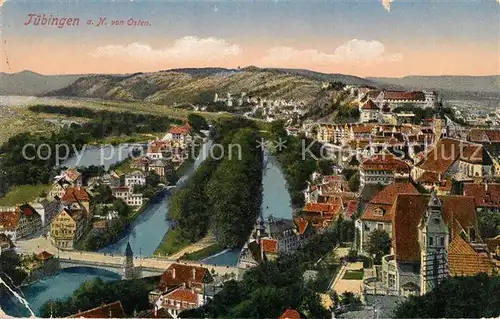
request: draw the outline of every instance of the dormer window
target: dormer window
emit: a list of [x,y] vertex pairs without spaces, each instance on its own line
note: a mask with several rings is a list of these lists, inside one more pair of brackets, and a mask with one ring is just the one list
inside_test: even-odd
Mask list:
[[383,216],[384,214],[384,210],[380,208],[377,208],[373,210],[373,214],[377,216]]

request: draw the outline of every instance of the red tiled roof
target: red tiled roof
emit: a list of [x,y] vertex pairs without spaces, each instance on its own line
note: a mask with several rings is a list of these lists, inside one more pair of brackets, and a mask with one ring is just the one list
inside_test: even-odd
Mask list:
[[76,169],[72,168],[71,168],[67,170],[65,174],[67,178],[71,180],[71,181],[75,181],[77,179],[81,176],[81,172],[80,174]]
[[11,211],[1,212],[0,210],[0,228],[2,228],[8,230],[14,230],[16,229],[18,224],[21,217],[21,213],[19,209],[14,210],[16,211]]
[[55,255],[48,253],[50,252],[44,251],[40,252],[42,253],[37,254],[37,258],[42,261],[47,260],[53,257]]
[[294,218],[294,222],[297,227],[297,232],[302,235],[306,231],[307,227],[309,224],[309,222],[305,219],[302,217],[298,217],[300,218]]
[[169,130],[169,133],[174,134],[178,134],[185,135],[190,134],[191,130],[192,130],[190,125],[187,123],[186,123],[182,126],[178,126],[174,127]]
[[[393,247],[397,261],[415,262],[420,260],[420,249],[418,241],[418,225],[421,218],[425,213],[429,199],[429,195],[417,194],[399,194],[391,209],[393,233]],[[476,209],[474,201],[472,197],[460,196],[439,196],[443,207],[443,217],[445,222],[449,225],[455,226],[455,221],[464,229],[468,227],[475,227],[476,223]],[[451,234],[453,239],[458,233],[455,227]]]
[[416,179],[416,181],[420,183],[433,184],[438,183],[440,182],[439,177],[440,174],[438,173],[433,172],[429,171],[424,171],[421,176]]
[[366,102],[366,104],[365,102],[361,108],[363,110],[377,110],[379,109],[377,105],[370,99]]
[[84,187],[79,186],[77,187],[69,187],[66,191],[62,198],[62,201],[69,203],[85,201],[89,201],[89,195],[85,189]]
[[263,251],[267,253],[277,253],[278,251],[278,244],[277,240],[272,239],[268,239],[264,238],[265,239],[261,239],[261,243],[263,248]]
[[438,141],[436,145],[429,150],[422,161],[417,164],[416,166],[424,170],[431,171],[442,174],[446,172],[455,161],[459,159],[474,164],[483,164],[483,149],[482,145],[468,143],[464,141],[447,138],[443,138]]
[[178,264],[173,264],[168,267],[168,269],[161,275],[160,286],[163,290],[168,287],[185,284],[189,288],[191,283],[198,284],[203,283],[204,278],[210,281],[212,277],[208,270],[204,267],[188,265]]
[[179,288],[165,295],[165,298],[177,301],[191,303],[196,305],[197,303],[197,295],[192,289],[184,288]]
[[376,194],[371,198],[370,203],[375,204],[385,204],[392,205],[396,199],[399,194],[419,194],[418,190],[409,182],[394,182],[388,185]]
[[117,301],[112,303],[105,305],[89,310],[70,316],[70,318],[126,318],[127,316],[125,313],[120,301]]
[[464,196],[473,196],[475,200],[476,206],[481,207],[500,207],[500,183],[490,183],[486,184],[482,183],[475,184],[471,183],[465,183],[464,186]]
[[456,236],[450,243],[448,251],[448,263],[450,275],[455,276],[472,276],[479,273],[483,273],[491,274],[493,270],[494,265],[488,256],[477,252],[463,239],[459,236]]
[[369,203],[366,207],[360,219],[365,220],[391,222],[392,218],[392,213],[391,208],[399,194],[419,194],[418,190],[409,182],[394,182],[383,189],[373,196]]
[[499,129],[495,130],[489,129],[471,129],[469,133],[469,140],[473,142],[484,143],[500,143],[500,131]]
[[286,309],[284,313],[278,318],[281,319],[301,319],[301,317],[298,311],[291,309]]
[[307,203],[304,208],[303,211],[323,214],[337,214],[341,208],[340,205],[336,204],[329,204],[311,203]]
[[377,154],[361,162],[360,169],[367,170],[379,170],[386,171],[403,172],[408,173],[410,170],[409,166],[403,161],[396,158],[393,154],[389,153],[385,153],[381,154]]
[[406,101],[425,101],[425,95],[423,92],[419,91],[408,92],[404,91],[384,91],[384,98],[385,100]]
[[351,126],[353,134],[354,133],[371,133],[374,127],[374,125],[368,124],[362,124],[358,125]]

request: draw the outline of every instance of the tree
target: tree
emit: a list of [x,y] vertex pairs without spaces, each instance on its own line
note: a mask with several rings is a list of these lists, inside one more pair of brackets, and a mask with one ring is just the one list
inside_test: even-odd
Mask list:
[[120,199],[116,198],[118,199],[113,200],[113,209],[117,211],[118,212],[120,216],[126,217],[130,215],[131,211],[130,207],[121,199]]
[[195,131],[205,130],[209,128],[207,123],[204,117],[200,115],[192,113],[188,115],[188,122]]
[[161,177],[154,171],[150,171],[148,175],[146,177],[146,184],[151,187],[157,187],[161,180]]
[[500,316],[500,277],[495,275],[491,277],[483,273],[470,277],[454,277],[444,280],[435,288],[423,296],[412,296],[399,305],[394,312],[394,317],[399,318],[481,318],[495,318]]
[[360,177],[359,172],[356,172],[355,174],[351,176],[351,177],[348,181],[348,185],[350,190],[354,192],[356,192],[359,190],[360,184]]
[[19,255],[13,250],[3,251],[0,255],[0,276],[2,280],[11,286],[17,286],[21,284],[27,275],[21,268],[21,260]]
[[333,163],[331,160],[323,159],[322,159],[317,162],[317,167],[319,171],[322,175],[331,175],[333,172]]
[[500,234],[500,214],[496,213],[492,211],[483,211],[478,214],[478,220],[480,236],[484,239],[487,238],[491,238],[495,237]]
[[391,240],[389,234],[384,230],[375,229],[370,235],[368,241],[368,251],[371,255],[375,255],[375,262],[379,265],[381,261],[381,258],[385,255],[389,254],[391,247]]

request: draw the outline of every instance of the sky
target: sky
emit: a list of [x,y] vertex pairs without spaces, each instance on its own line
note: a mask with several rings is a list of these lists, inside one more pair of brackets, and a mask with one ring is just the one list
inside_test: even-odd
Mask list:
[[341,73],[361,76],[400,77],[408,75],[485,75],[500,74],[500,6],[497,0],[325,0],[312,0],[208,1],[94,1],[12,1],[5,2],[1,9],[1,71],[10,73],[28,70],[44,74],[127,73],[146,72],[185,67],[221,67],[234,68],[247,66],[301,68],[328,73]]

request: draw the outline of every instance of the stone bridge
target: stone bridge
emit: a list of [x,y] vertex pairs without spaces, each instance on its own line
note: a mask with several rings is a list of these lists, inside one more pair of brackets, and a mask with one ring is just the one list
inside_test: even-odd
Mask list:
[[[101,269],[121,274],[124,256],[118,255],[90,252],[68,251],[60,251],[58,255],[60,262],[61,269],[75,267],[88,267]],[[233,266],[226,266],[206,264],[202,264],[198,262],[194,262],[155,257],[134,257],[134,266],[142,271],[142,277],[146,277],[160,275],[171,265],[175,263],[205,267],[212,273],[219,275],[238,275],[238,268]]]

